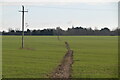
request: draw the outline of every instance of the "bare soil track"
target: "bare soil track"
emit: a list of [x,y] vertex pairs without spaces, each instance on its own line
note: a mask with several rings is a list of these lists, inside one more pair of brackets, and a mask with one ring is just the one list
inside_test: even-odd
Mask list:
[[63,78],[61,79],[66,78],[71,78],[72,67],[73,61],[73,52],[74,51],[70,50],[69,45],[67,42],[65,42],[67,50],[68,50],[64,57],[63,58],[60,64],[61,65],[58,65],[54,72],[50,75],[50,78]]

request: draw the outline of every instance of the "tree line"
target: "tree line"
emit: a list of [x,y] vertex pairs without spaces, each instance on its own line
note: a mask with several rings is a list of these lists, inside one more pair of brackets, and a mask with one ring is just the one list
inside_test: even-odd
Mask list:
[[[40,29],[36,30],[33,30],[27,29],[27,31],[24,31],[24,35],[69,35],[73,36],[82,35],[95,35],[100,36],[98,35],[103,36],[115,36],[119,35],[120,28],[119,30],[118,28],[112,31],[108,28],[103,28],[100,30],[96,29],[94,30],[90,28],[76,27],[69,28],[66,30],[64,30],[59,27],[55,28],[57,29],[48,29],[38,30]],[[7,32],[3,31],[1,32],[3,36],[4,35],[22,35],[22,31],[18,30],[15,30],[11,29]]]

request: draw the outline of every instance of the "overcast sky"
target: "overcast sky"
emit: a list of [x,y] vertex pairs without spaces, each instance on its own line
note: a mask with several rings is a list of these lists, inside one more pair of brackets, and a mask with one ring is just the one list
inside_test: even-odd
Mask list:
[[0,24],[1,27],[0,28],[2,30],[8,30],[8,28],[19,29],[21,29],[21,13],[17,12],[20,10],[21,10],[21,6],[22,4],[25,5],[25,9],[29,11],[28,13],[25,13],[25,17],[26,21],[25,22],[28,26],[24,28],[27,29],[27,28],[32,29],[39,29],[50,28],[54,28],[59,26],[63,29],[67,29],[68,27],[77,26],[77,27],[82,26],[87,28],[91,27],[94,29],[95,27],[99,29],[105,27],[107,27],[111,29],[111,30],[116,28],[118,25],[118,8],[117,1],[119,0],[58,0],[24,0],[27,2],[21,2],[21,0],[5,0],[0,2],[2,2],[2,3],[0,7],[0,11],[2,12],[2,14],[0,13],[0,14],[2,18],[2,24]]
[[118,2],[120,0],[1,0],[1,2],[22,2],[20,1],[26,2],[24,1],[29,2]]

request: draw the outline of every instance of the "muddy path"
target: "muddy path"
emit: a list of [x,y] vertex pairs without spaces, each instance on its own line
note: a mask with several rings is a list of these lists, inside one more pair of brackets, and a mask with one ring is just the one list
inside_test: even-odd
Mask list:
[[68,42],[65,42],[66,47],[67,51],[60,64],[61,65],[58,65],[56,69],[50,74],[50,78],[71,78],[72,69],[73,59],[73,50],[70,49]]

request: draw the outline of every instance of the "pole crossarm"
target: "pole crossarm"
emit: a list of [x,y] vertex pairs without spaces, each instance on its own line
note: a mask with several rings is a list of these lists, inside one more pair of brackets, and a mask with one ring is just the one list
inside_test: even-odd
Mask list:
[[21,12],[29,12],[27,11],[18,11]]

